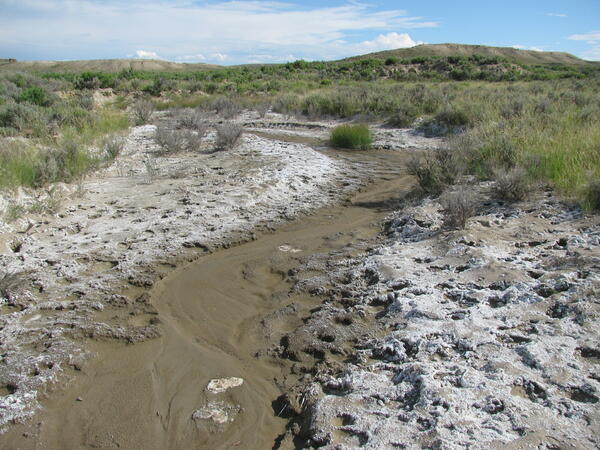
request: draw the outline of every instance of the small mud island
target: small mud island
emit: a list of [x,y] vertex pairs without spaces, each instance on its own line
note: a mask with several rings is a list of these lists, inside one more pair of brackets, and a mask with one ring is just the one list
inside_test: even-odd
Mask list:
[[[0,443],[6,448],[504,448],[598,448],[600,444],[600,300],[600,239],[598,159],[600,113],[596,69],[581,68],[582,80],[531,81],[530,68],[515,61],[491,58],[392,60],[382,55],[351,62],[289,64],[270,68],[215,69],[194,77],[141,76],[95,73],[44,79],[8,72],[0,80],[18,90],[0,108],[3,183],[0,231]],[[378,80],[268,96],[226,94],[228,80],[281,78],[280,70],[311,86],[314,75],[326,69],[343,81],[369,70]],[[410,81],[432,67],[448,78],[465,61],[500,79],[492,83]],[[25,77],[40,90],[20,87],[16,80]],[[338,148],[334,130],[346,132],[343,148]],[[63,122],[43,122],[54,115],[63,107]],[[524,81],[501,82],[508,73]]]

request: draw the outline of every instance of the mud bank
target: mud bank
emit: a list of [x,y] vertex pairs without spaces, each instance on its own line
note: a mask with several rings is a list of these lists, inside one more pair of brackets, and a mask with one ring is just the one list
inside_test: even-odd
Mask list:
[[[599,353],[600,221],[558,201],[548,191],[529,203],[510,206],[488,201],[480,204],[480,215],[470,220],[465,231],[443,231],[440,206],[432,200],[401,209],[386,219],[381,243],[361,258],[313,258],[296,269],[295,293],[315,293],[326,299],[303,318],[300,327],[279,336],[269,353],[292,362],[292,371],[301,378],[296,385],[288,385],[284,404],[292,421],[281,447],[368,448],[598,448],[600,432],[600,394]],[[488,186],[473,187],[485,195]]]
[[[27,418],[38,405],[38,396],[81,366],[87,354],[85,341],[109,339],[137,342],[158,336],[160,331],[154,322],[156,310],[139,296],[177,264],[224,245],[251,239],[255,233],[340,199],[359,187],[362,175],[354,168],[315,151],[305,145],[269,140],[248,134],[234,150],[212,154],[198,153],[180,154],[170,157],[158,156],[152,126],[132,128],[123,153],[112,166],[78,186],[60,185],[62,207],[55,216],[30,215],[10,224],[2,224],[0,264],[2,289],[0,344],[1,351],[0,380],[4,393],[0,398],[0,425]],[[19,201],[25,204],[38,200],[21,192]],[[205,141],[208,149],[212,144],[210,135]]]
[[376,225],[391,209],[398,195],[413,185],[403,169],[406,155],[394,152],[337,154],[336,161],[344,161],[348,167],[366,165],[362,170],[378,180],[344,206],[326,207],[253,241],[203,256],[193,263],[180,267],[154,287],[150,301],[160,321],[161,337],[133,345],[107,342],[90,346],[98,356],[88,363],[66,391],[53,396],[44,404],[45,410],[32,425],[12,428],[3,437],[4,442],[15,445],[75,448],[80,446],[136,448],[184,448],[194,446],[209,448],[271,448],[285,431],[288,420],[280,414],[278,399],[285,393],[282,389],[291,372],[290,363],[266,356],[265,350],[271,345],[273,335],[288,328],[271,329],[273,317],[282,317],[281,308],[285,304],[290,315],[307,314],[318,300],[309,294],[294,295],[289,272],[311,256],[333,252],[352,256],[363,250],[379,229]]

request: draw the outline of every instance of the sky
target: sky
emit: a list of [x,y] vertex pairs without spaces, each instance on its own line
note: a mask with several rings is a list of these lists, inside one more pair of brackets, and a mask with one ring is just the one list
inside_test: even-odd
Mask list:
[[15,58],[19,60],[59,60],[125,58],[164,59],[179,62],[198,62],[218,64],[269,63],[298,60],[327,60],[426,43],[456,43],[489,45],[548,51],[564,51],[589,60],[600,60],[600,0],[513,0],[489,1],[484,0],[340,1],[263,1],[259,0],[215,1],[184,0],[0,0],[0,58]]

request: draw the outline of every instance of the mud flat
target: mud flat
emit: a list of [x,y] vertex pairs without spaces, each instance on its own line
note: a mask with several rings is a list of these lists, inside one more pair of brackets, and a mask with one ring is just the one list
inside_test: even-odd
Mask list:
[[[399,193],[411,186],[410,178],[404,172],[405,154],[389,152],[338,155],[335,160],[371,166],[368,173],[379,181],[354,197],[353,203],[320,209],[311,215],[248,243],[214,252],[178,269],[155,286],[150,301],[160,322],[161,336],[140,344],[126,345],[116,342],[95,343],[87,347],[98,355],[87,364],[65,393],[53,395],[45,404],[45,412],[40,415],[43,426],[28,428],[26,442],[42,446],[68,448],[82,446],[136,448],[180,448],[188,446],[202,446],[206,448],[270,448],[284,432],[288,420],[278,415],[276,400],[284,393],[281,385],[290,372],[288,363],[275,358],[260,357],[270,345],[272,330],[267,332],[263,318],[277,315],[282,306],[292,302],[298,313],[314,304],[315,300],[307,294],[289,296],[293,286],[287,273],[310,255],[340,251],[354,253],[378,232],[377,223],[390,209]],[[17,444],[23,440],[23,428],[17,427],[4,435],[5,442]],[[212,379],[215,384],[235,385],[218,393],[210,389]],[[392,198],[390,206],[382,206]]]
[[[158,336],[161,332],[154,322],[156,311],[140,295],[179,263],[196,257],[203,252],[253,238],[254,234],[340,199],[360,186],[362,177],[357,170],[300,144],[269,140],[247,134],[235,150],[213,154],[198,152],[167,157],[159,156],[153,138],[154,126],[132,128],[123,153],[112,166],[78,186],[56,185],[52,195],[60,195],[63,206],[55,216],[30,215],[11,223],[0,223],[2,231],[0,262],[2,295],[0,383],[5,393],[0,399],[0,425],[26,418],[37,407],[38,395],[82,366],[88,352],[82,342],[107,339],[137,342]],[[21,190],[14,200],[26,206],[50,196],[50,192],[36,196]],[[212,145],[210,135],[206,143],[207,149]]]
[[[233,244],[250,240],[282,223],[326,205],[341,201],[370,180],[382,177],[377,171],[390,165],[390,161],[366,160],[341,154],[327,156],[293,139],[279,140],[246,134],[241,145],[231,152],[182,154],[171,157],[159,157],[153,139],[154,126],[132,128],[124,151],[114,165],[78,186],[58,185],[64,203],[59,213],[53,217],[30,215],[11,224],[2,224],[2,238],[3,308],[1,336],[2,360],[0,367],[3,394],[0,398],[0,422],[5,425],[26,421],[39,407],[42,399],[49,405],[58,397],[53,393],[71,380],[83,378],[97,369],[88,357],[107,350],[118,355],[120,343],[139,343],[140,353],[165,331],[159,310],[146,294],[147,290],[181,263]],[[40,200],[20,191],[16,199],[23,204]],[[27,436],[39,435],[36,431],[24,431]],[[209,135],[206,144],[209,150],[213,135]],[[397,153],[382,159],[399,157]],[[9,432],[1,438],[8,441]]]

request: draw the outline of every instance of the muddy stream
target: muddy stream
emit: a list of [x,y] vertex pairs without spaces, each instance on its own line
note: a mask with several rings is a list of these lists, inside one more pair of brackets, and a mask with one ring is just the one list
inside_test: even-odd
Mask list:
[[[261,235],[254,241],[202,256],[194,262],[176,269],[152,288],[152,302],[158,310],[163,334],[161,338],[133,345],[118,344],[113,342],[90,342],[89,348],[97,354],[74,379],[66,390],[53,393],[45,402],[45,410],[37,418],[38,428],[36,448],[132,448],[155,449],[178,448],[228,448],[261,449],[272,448],[288,421],[279,417],[275,400],[283,393],[279,383],[286,377],[293,377],[289,370],[290,361],[266,357],[262,350],[273,344],[261,324],[264,317],[292,302],[299,303],[306,312],[321,302],[321,298],[290,294],[292,286],[287,274],[304,258],[345,248],[351,252],[356,243],[374,239],[380,228],[379,221],[396,205],[399,195],[411,189],[412,183],[404,168],[407,153],[382,151],[346,153],[327,150],[328,155],[347,160],[351,165],[369,167],[370,184],[344,204],[323,208],[310,215],[280,227],[276,232]],[[239,377],[244,383],[220,393],[210,393],[206,387],[212,379]],[[23,435],[11,430],[4,436],[6,446],[31,448],[32,440],[23,441]],[[282,332],[291,331],[301,323],[302,313],[278,322]]]

